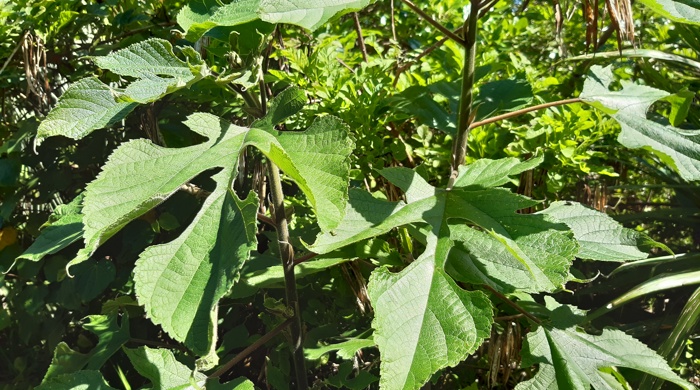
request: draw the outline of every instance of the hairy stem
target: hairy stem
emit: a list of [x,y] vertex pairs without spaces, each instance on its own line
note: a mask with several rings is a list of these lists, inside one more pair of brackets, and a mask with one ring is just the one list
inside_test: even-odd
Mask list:
[[458,168],[465,161],[470,125],[473,120],[472,107],[475,63],[476,51],[476,35],[479,6],[479,0],[471,0],[469,17],[464,24],[463,32],[465,36],[465,57],[462,75],[462,88],[461,92],[457,133],[457,137],[454,141],[453,148],[451,168],[452,172],[447,187],[448,189],[452,187],[457,176]]
[[278,167],[271,161],[269,163],[269,175],[270,192],[273,207],[272,211],[277,233],[280,254],[282,262],[284,273],[286,300],[287,305],[292,309],[294,314],[293,321],[290,327],[292,342],[292,349],[296,381],[297,389],[307,389],[308,387],[305,365],[305,359],[303,349],[303,337],[301,321],[301,316],[294,272],[294,254],[292,245],[289,242],[289,237],[288,224],[284,207],[284,195],[282,189],[281,180]]

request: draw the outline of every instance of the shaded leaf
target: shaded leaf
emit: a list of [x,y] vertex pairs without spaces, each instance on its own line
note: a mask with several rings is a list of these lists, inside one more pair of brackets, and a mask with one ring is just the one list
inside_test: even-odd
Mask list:
[[117,390],[109,386],[99,371],[80,371],[74,373],[61,375],[43,383],[35,388],[37,390]]
[[361,349],[375,346],[373,339],[361,339],[356,338],[348,340],[339,343],[327,345],[316,348],[305,348],[305,355],[307,359],[314,360],[318,359],[329,352],[338,351],[337,353],[340,358],[348,360],[353,358],[354,355]]
[[52,214],[47,224],[43,229],[40,234],[18,259],[23,259],[33,261],[38,261],[42,259],[47,255],[56,253],[82,238],[82,232],[83,228],[81,211],[83,196],[79,194],[70,204],[59,206]]
[[124,349],[129,359],[138,373],[151,381],[154,389],[166,390],[177,389],[195,389],[194,384],[202,387],[206,381],[206,375],[189,368],[178,361],[170,350],[162,349],[154,349],[147,347],[141,347],[136,349]]

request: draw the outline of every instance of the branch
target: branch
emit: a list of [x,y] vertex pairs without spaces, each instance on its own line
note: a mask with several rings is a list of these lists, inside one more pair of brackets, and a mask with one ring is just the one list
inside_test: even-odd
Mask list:
[[505,303],[521,313],[530,320],[539,325],[543,325],[542,324],[541,320],[533,315],[511,300],[504,295],[494,289],[488,285],[484,285],[483,287],[488,290],[496,296]]
[[267,333],[247,347],[209,376],[207,378],[217,378],[224,374],[234,366],[273,338],[293,322],[295,318],[290,318]]
[[530,112],[566,104],[582,103],[582,100],[579,98],[572,98],[558,101],[545,103],[525,108],[511,112],[492,117],[481,121],[471,123],[469,127],[470,130],[474,128],[482,126],[496,122],[514,117]]
[[306,254],[297,258],[294,260],[294,264],[295,266],[299,264],[314,258],[319,255],[318,254],[313,252],[310,252]]
[[461,45],[465,47],[467,46],[466,41],[456,35],[451,31],[431,17],[426,13],[419,8],[412,2],[409,0],[401,0],[410,8],[423,19],[425,20],[447,36],[457,42]]
[[368,56],[362,32],[362,26],[361,28],[359,17],[357,12],[354,12],[353,15],[354,22],[356,31],[357,31],[359,44],[364,61],[364,62],[368,62]]

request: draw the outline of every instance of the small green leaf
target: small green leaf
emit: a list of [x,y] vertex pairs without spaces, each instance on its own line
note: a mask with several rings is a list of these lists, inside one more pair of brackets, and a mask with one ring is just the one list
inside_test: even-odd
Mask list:
[[56,253],[82,238],[82,232],[83,228],[81,211],[83,196],[79,195],[70,204],[59,206],[49,219],[50,222],[44,227],[41,233],[31,245],[17,258],[32,261],[38,261],[42,259],[47,255]]
[[252,127],[261,128],[266,128],[271,127],[283,122],[284,120],[297,113],[303,108],[307,101],[306,94],[300,89],[295,87],[291,87],[278,94],[270,103],[266,116],[253,123]]
[[255,390],[255,386],[251,381],[246,378],[238,378],[222,384],[218,382],[217,378],[211,378],[207,380],[206,387],[207,390]]
[[110,315],[93,315],[86,317],[89,321],[82,326],[94,334],[98,337],[98,344],[90,351],[91,356],[86,369],[100,369],[114,353],[118,351],[130,338],[129,325],[129,318],[127,314],[121,315],[121,324],[117,323],[118,315],[114,313]]
[[520,75],[521,78],[515,78],[503,80],[492,81],[484,84],[479,87],[479,91],[475,98],[474,105],[477,109],[476,119],[482,119],[493,115],[499,112],[506,112],[515,110],[531,103],[533,98],[532,88],[524,75]]
[[514,158],[505,158],[497,160],[484,159],[480,159],[469,165],[459,167],[459,177],[455,182],[455,186],[460,187],[476,187],[489,188],[499,186],[510,182],[510,177],[521,173],[525,171],[533,169],[543,162],[543,157],[536,157],[524,162]]
[[315,348],[305,348],[305,357],[310,360],[315,360],[330,352],[337,351],[338,356],[343,359],[349,360],[361,349],[375,346],[375,342],[371,339],[359,339],[355,338],[338,343]]
[[667,96],[665,100],[671,102],[671,111],[669,115],[669,118],[671,125],[677,127],[684,123],[688,115],[692,103],[695,96],[695,93],[686,89],[684,89],[675,94]]
[[142,347],[135,349],[124,349],[129,359],[139,373],[152,382],[153,389],[164,390],[191,388],[191,383],[195,382],[198,386],[203,387],[207,379],[206,375],[189,368],[178,361],[170,350],[162,349],[154,349],[147,347]]

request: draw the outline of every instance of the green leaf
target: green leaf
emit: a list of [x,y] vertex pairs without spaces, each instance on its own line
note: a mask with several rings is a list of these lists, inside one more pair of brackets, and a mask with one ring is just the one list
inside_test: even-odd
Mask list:
[[700,180],[700,135],[696,132],[684,132],[679,129],[646,119],[646,112],[654,102],[670,94],[650,87],[632,84],[625,81],[621,81],[623,88],[619,91],[612,91],[608,89],[613,79],[612,68],[608,67],[593,66],[589,77],[580,96],[582,100],[608,113],[619,122],[622,128],[618,141],[625,146],[631,148],[650,148],[666,163],[674,168],[687,181]]
[[695,93],[685,88],[684,89],[675,94],[667,96],[665,100],[669,101],[671,104],[671,111],[669,115],[670,124],[677,127],[684,123],[688,115],[690,108],[695,96]]
[[349,360],[361,349],[375,346],[373,339],[362,339],[354,338],[339,343],[327,345],[316,348],[305,348],[305,357],[310,360],[315,360],[330,352],[337,351],[338,356],[343,359]]
[[225,174],[218,174],[214,177],[218,188],[207,198],[194,220],[178,238],[168,243],[149,247],[140,255],[134,270],[134,282],[138,301],[145,306],[147,315],[173,337],[183,342],[199,354],[207,353],[216,339],[215,318],[212,313],[219,299],[225,295],[239,277],[240,270],[252,250],[256,249],[255,226],[258,199],[252,191],[245,201],[239,200],[228,188]]
[[53,378],[43,383],[35,388],[37,390],[117,390],[109,386],[99,371],[80,371],[74,373],[61,375]]
[[47,255],[56,253],[82,238],[83,225],[81,212],[83,196],[79,194],[70,204],[57,207],[50,218],[48,223],[43,229],[41,233],[25,252],[17,258],[33,261],[38,261],[42,259]]
[[675,21],[685,23],[700,24],[700,2],[697,0],[639,0],[645,5],[661,15]]
[[531,103],[533,98],[532,86],[522,74],[520,78],[514,78],[510,79],[493,81],[481,85],[475,99],[474,104],[477,109],[476,119],[482,119],[500,112],[508,112],[525,106]]
[[258,19],[270,23],[282,23],[298,25],[310,30],[315,30],[335,16],[362,9],[375,0],[291,0],[282,2],[277,0],[239,0],[223,5],[213,0],[194,0],[181,10],[177,17],[178,24],[187,32],[187,39],[195,40],[212,28],[219,26],[235,26]]
[[83,328],[87,329],[98,337],[98,344],[90,351],[90,359],[87,364],[87,369],[92,370],[96,370],[101,368],[113,354],[117,352],[130,338],[129,325],[129,318],[127,314],[122,315],[121,326],[117,321],[118,316],[115,312],[109,315],[91,315],[86,317],[90,322],[83,324]]
[[97,66],[119,75],[137,78],[120,94],[119,98],[142,103],[152,102],[169,93],[190,85],[209,74],[208,68],[200,59],[198,54],[194,54],[194,63],[188,63],[177,58],[173,52],[173,48],[169,41],[154,38],[133,44],[125,48],[101,57],[90,57]]
[[208,138],[204,143],[188,147],[172,149],[159,147],[146,140],[135,140],[122,144],[111,156],[96,180],[87,186],[83,210],[86,247],[69,265],[84,261],[106,240],[131,221],[165,200],[191,179],[202,172],[215,168],[223,169],[213,177],[217,186],[189,227],[174,241],[147,249],[140,257],[135,270],[135,286],[139,302],[145,305],[148,316],[176,339],[182,342],[199,354],[211,353],[215,334],[211,319],[211,310],[237,279],[242,266],[255,246],[256,201],[254,197],[241,201],[227,189],[237,173],[238,154],[248,145],[256,146],[296,182],[315,207],[321,227],[327,229],[340,221],[347,196],[348,158],[353,146],[346,127],[335,117],[318,118],[306,132],[278,132],[272,129],[245,128],[233,125],[212,115],[199,113],[191,115],[186,123],[193,131]]
[[[568,279],[568,269],[578,247],[571,241],[562,238],[561,232],[555,229],[528,232],[510,239],[493,232],[489,234],[463,225],[450,225],[450,238],[456,242],[448,260],[448,272],[456,279],[467,283],[488,285],[501,292],[508,293],[519,291],[528,292],[553,291],[559,289]],[[530,221],[540,224],[548,222],[534,220]]]
[[64,342],[59,343],[54,352],[53,358],[42,383],[49,383],[55,378],[65,374],[76,373],[84,368],[91,370],[99,370],[110,357],[122,347],[130,338],[129,325],[129,320],[126,314],[122,317],[121,327],[117,321],[118,315],[116,312],[109,315],[93,315],[86,317],[90,322],[83,324],[83,328],[90,331],[98,337],[98,343],[89,353],[85,354],[73,350]]
[[129,359],[139,373],[152,382],[153,388],[163,390],[196,388],[192,384],[202,387],[206,381],[207,377],[201,373],[193,370],[178,361],[170,350],[162,349],[154,349],[147,347],[142,347],[135,349],[124,349]]
[[286,89],[276,96],[270,103],[266,115],[253,123],[252,127],[263,128],[268,128],[283,122],[291,116],[299,112],[303,108],[307,101],[306,94],[300,89],[295,87],[291,87]]
[[70,348],[67,343],[61,342],[56,346],[53,357],[42,382],[43,383],[49,383],[54,379],[71,373],[75,373],[81,370],[86,365],[89,360],[89,354],[84,354]]
[[220,384],[216,378],[210,378],[206,384],[206,389],[209,390],[254,390],[255,388],[254,384],[246,378],[238,378],[222,384]]
[[[456,364],[477,347],[489,333],[491,318],[490,303],[482,293],[462,291],[444,270],[451,249],[456,245],[472,246],[489,245],[512,257],[513,262],[525,271],[524,286],[534,291],[553,290],[562,286],[568,276],[568,270],[578,247],[564,225],[550,220],[548,216],[516,214],[518,210],[538,203],[504,189],[491,187],[507,182],[510,176],[531,168],[540,161],[520,163],[512,158],[501,161],[484,161],[461,169],[454,187],[449,191],[431,186],[415,172],[404,168],[385,169],[380,172],[392,183],[404,191],[406,202],[389,202],[375,198],[363,191],[351,191],[344,219],[336,229],[320,235],[310,249],[318,253],[327,253],[353,243],[385,233],[398,226],[414,223],[427,223],[430,227],[427,233],[425,251],[415,262],[397,274],[393,274],[382,268],[374,271],[370,279],[369,295],[376,313],[373,325],[376,330],[374,338],[382,356],[382,376],[380,384],[389,388],[419,388],[439,369]],[[463,243],[455,243],[451,232],[462,228],[475,234]],[[477,225],[477,230],[465,224]]]
[[692,285],[700,284],[700,270],[694,269],[674,273],[657,275],[636,286],[627,292],[590,314],[590,319],[597,318],[630,302],[638,298],[648,294],[675,288]]
[[[137,78],[123,90],[113,89],[95,78],[85,78],[71,85],[61,97],[58,103],[39,126],[35,143],[39,143],[50,136],[61,135],[74,139],[80,139],[97,129],[107,127],[121,120],[136,107],[138,103],[146,103],[154,101],[181,88],[187,87],[209,74],[208,69],[196,53],[188,56],[194,59],[194,63],[184,62],[174,55],[172,45],[167,41],[160,39],[150,39],[132,45],[103,57],[90,57],[97,65],[122,76]],[[182,49],[190,53],[192,49]]]
[[476,187],[489,188],[499,186],[508,183],[511,177],[525,171],[533,169],[544,161],[544,157],[536,157],[524,162],[514,158],[505,158],[497,160],[484,159],[480,159],[471,164],[466,168],[459,166],[460,174],[458,178],[455,182],[455,186],[469,188]]
[[483,292],[462,290],[445,272],[437,268],[435,258],[429,255],[424,255],[398,274],[390,273],[385,267],[372,272],[368,290],[375,312],[373,326],[376,330],[374,338],[381,352],[380,387],[392,389],[419,389],[439,369],[456,365],[476,350],[489,335],[493,315],[490,301]]
[[555,219],[564,223],[572,230],[576,239],[580,245],[580,250],[576,256],[580,258],[603,261],[620,261],[637,260],[647,258],[648,254],[640,251],[637,245],[646,239],[643,235],[636,231],[624,227],[607,215],[574,202],[554,202],[545,210],[539,213],[551,216]]
[[620,57],[639,58],[649,58],[680,63],[688,66],[700,71],[700,62],[694,60],[690,58],[670,53],[663,52],[658,50],[644,49],[624,49],[626,50],[619,51],[599,52],[576,56],[567,58],[568,61],[592,60],[611,59],[619,59]]
[[96,78],[86,78],[71,84],[59,100],[58,104],[53,108],[39,126],[34,144],[39,144],[44,139],[52,136],[59,135],[74,139],[83,138],[94,130],[110,126],[122,119],[135,108],[137,104],[132,102],[120,101],[116,100],[116,92]]
[[661,357],[642,343],[621,331],[608,328],[604,329],[601,335],[590,335],[573,326],[560,329],[548,325],[540,327],[535,331],[528,334],[522,353],[523,358],[522,363],[523,367],[539,364],[539,370],[531,380],[518,384],[515,390],[548,390],[567,389],[576,390],[601,389],[610,389],[609,376],[603,369],[614,367],[625,367],[641,371],[664,379],[676,384],[685,389],[696,389],[692,385],[678,377]]

